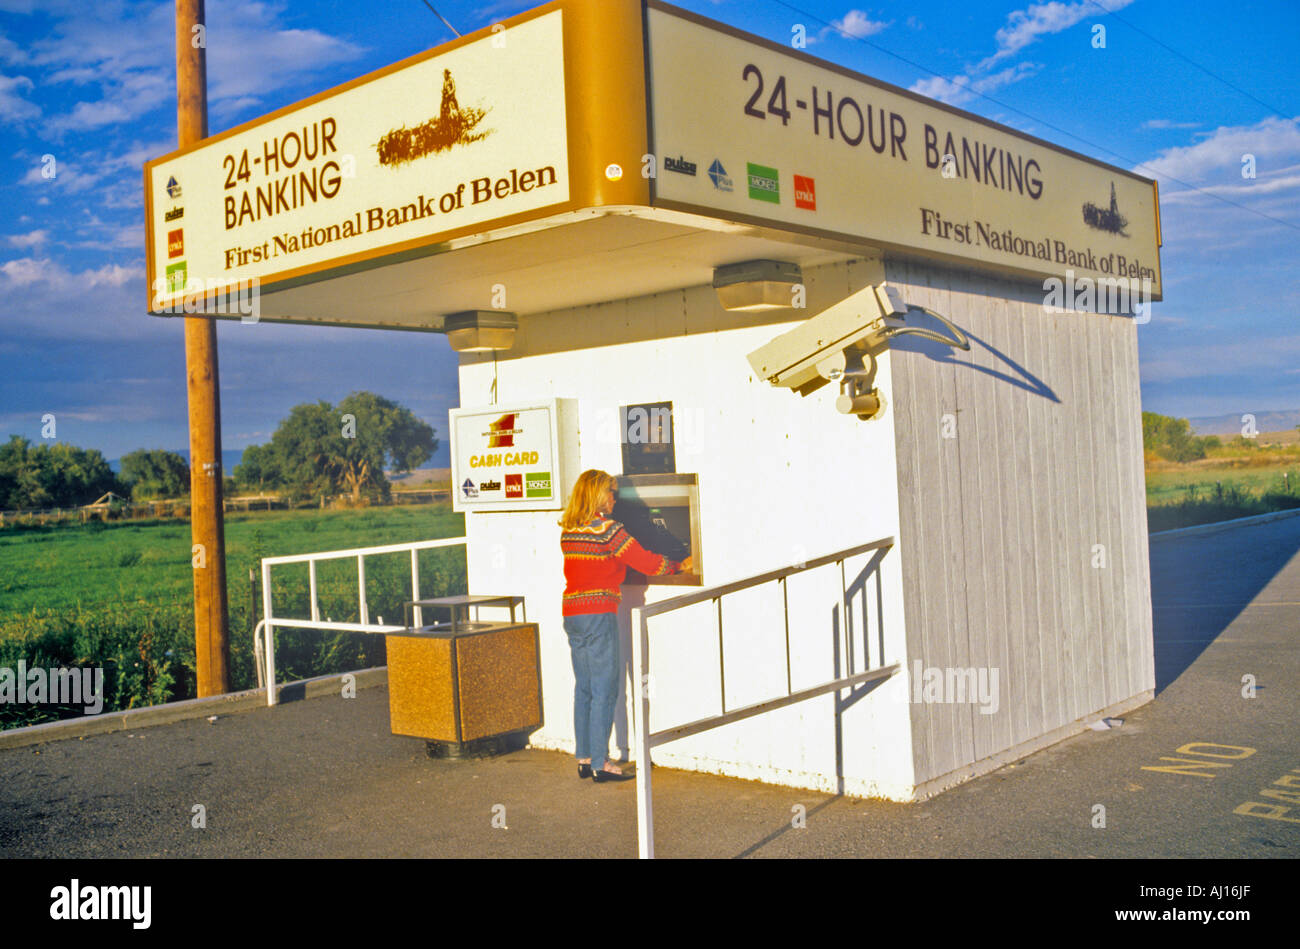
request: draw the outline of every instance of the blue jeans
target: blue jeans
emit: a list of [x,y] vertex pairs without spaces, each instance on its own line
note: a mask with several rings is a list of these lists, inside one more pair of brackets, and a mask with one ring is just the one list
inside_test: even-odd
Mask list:
[[601,769],[607,759],[608,743],[612,729],[619,684],[619,649],[616,613],[564,616],[563,627],[569,639],[575,678],[574,707],[574,722],[577,759],[591,758],[593,769]]

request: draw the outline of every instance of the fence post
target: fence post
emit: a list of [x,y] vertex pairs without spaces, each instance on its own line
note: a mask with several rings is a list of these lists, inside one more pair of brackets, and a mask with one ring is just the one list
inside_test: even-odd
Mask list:
[[638,826],[638,845],[640,858],[649,859],[654,857],[652,791],[651,785],[650,698],[647,678],[648,654],[648,640],[645,622],[640,607],[634,607],[631,612],[633,639],[633,668],[636,697],[634,704],[634,743],[637,750],[636,775]]
[[270,565],[263,559],[262,564],[262,594],[265,625],[264,629],[265,643],[266,682],[268,694],[268,706],[274,706],[277,702],[275,683],[274,645],[272,614],[272,592],[270,578]]

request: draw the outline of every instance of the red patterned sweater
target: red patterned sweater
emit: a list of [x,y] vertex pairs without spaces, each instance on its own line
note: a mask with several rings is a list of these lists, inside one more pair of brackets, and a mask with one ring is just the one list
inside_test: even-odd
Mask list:
[[621,596],[620,587],[629,566],[647,575],[664,575],[680,572],[680,564],[665,557],[645,550],[625,529],[620,522],[598,516],[586,525],[562,531],[561,539],[566,587],[562,602],[563,616],[616,612]]

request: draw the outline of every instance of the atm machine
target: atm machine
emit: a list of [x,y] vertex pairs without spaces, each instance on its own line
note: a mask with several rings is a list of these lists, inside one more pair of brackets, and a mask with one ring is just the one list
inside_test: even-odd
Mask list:
[[680,561],[691,555],[693,559],[692,573],[650,577],[629,570],[626,583],[702,585],[703,565],[700,533],[698,480],[696,474],[678,474],[675,469],[671,401],[622,407],[623,433],[622,441],[624,473],[617,477],[618,487],[612,516],[647,550]]

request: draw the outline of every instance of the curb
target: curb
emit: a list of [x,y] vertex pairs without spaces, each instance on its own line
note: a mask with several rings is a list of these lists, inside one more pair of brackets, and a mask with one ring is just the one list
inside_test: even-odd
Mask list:
[[1290,510],[1270,513],[1182,528],[1150,533],[1149,540],[1213,533],[1224,530],[1282,519],[1300,515],[1300,508]]
[[[62,720],[0,731],[0,750],[141,728],[212,716],[267,708],[266,690],[261,688],[132,709]],[[276,685],[278,702],[283,703],[337,694],[344,675],[354,675],[357,689],[387,685],[387,666],[323,676]]]

